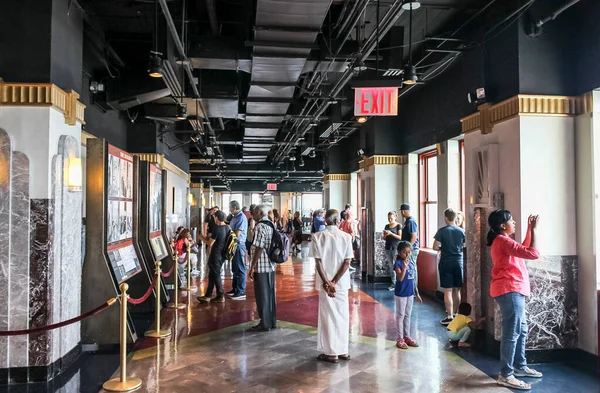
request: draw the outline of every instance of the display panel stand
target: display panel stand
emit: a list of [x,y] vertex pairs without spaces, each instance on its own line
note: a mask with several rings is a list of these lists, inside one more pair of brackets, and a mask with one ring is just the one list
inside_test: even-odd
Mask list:
[[[162,211],[165,212],[161,217],[161,226],[163,229],[162,233],[163,239],[169,251],[168,256],[164,258],[163,263],[163,271],[169,271],[171,268],[173,263],[175,263],[173,256],[173,251],[171,247],[171,240],[167,234],[166,228],[168,228],[166,220],[168,187],[167,186],[167,174],[166,170],[162,170],[162,187],[163,203],[163,207]],[[174,288],[174,278],[181,279],[176,265],[175,270],[171,276],[165,280],[166,282],[165,289],[172,291]],[[182,285],[182,280],[177,283],[180,288]]]
[[[139,236],[138,241],[146,263],[149,270],[155,268],[155,261],[161,260],[163,273],[167,273],[171,269],[173,262],[170,250],[170,246],[164,242],[164,227],[162,227],[162,217],[165,213],[165,209],[164,205],[165,197],[162,186],[162,171],[156,166],[145,161],[139,161],[140,190],[140,212],[137,232]],[[166,302],[170,299],[165,283],[165,279],[161,277],[161,302]]]
[[[129,293],[132,298],[141,297],[151,284],[154,269],[149,273],[134,246],[133,241],[133,225],[136,202],[134,198],[135,189],[133,175],[133,156],[109,145],[105,139],[95,138],[87,141],[86,180],[86,253],[83,269],[82,292],[82,310],[89,310],[119,294],[119,285],[126,281],[130,289]],[[120,317],[118,306],[107,309],[100,317],[82,320],[82,343],[96,347],[111,346],[120,343],[119,325]],[[128,342],[134,342],[138,339],[130,313],[127,314]],[[147,302],[154,305],[155,297],[151,296]]]

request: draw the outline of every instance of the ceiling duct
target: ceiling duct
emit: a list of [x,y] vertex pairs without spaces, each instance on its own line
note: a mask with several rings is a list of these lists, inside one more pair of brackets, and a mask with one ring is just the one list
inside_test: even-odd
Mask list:
[[253,46],[253,56],[250,87],[246,107],[246,114],[253,122],[260,123],[261,127],[252,126],[251,121],[246,124],[244,139],[268,138],[272,140],[270,147],[261,145],[263,155],[254,150],[243,149],[243,161],[250,160],[255,163],[261,158],[266,159],[293,98],[297,82],[304,69],[309,55],[331,4],[331,0],[307,0],[287,1],[257,0],[254,40],[246,44]]

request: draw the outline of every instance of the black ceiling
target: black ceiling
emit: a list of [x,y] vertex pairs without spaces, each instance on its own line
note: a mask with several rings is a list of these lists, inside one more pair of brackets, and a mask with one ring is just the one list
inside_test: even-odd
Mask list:
[[[108,110],[126,110],[140,122],[161,122],[164,132],[172,132],[181,140],[191,142],[182,148],[189,150],[193,181],[209,179],[216,184],[235,186],[246,181],[273,181],[315,183],[322,177],[323,159],[330,147],[347,137],[360,126],[353,118],[353,96],[349,83],[352,79],[377,77],[376,53],[380,53],[379,76],[389,68],[401,68],[408,58],[409,31],[409,11],[401,10],[402,1],[328,0],[247,1],[243,0],[159,0],[78,0],[86,15],[85,41],[93,44],[84,46],[84,68],[93,78],[106,84],[106,95],[97,97],[96,104]],[[450,37],[449,25],[476,15],[489,2],[473,0],[428,0],[412,13],[413,26],[412,33],[414,63],[426,56],[417,71],[423,75],[456,54],[460,41],[427,40],[437,36]],[[157,44],[173,80],[150,78],[145,70],[152,47],[156,6],[158,10]],[[171,17],[189,63],[194,86],[182,66],[176,63],[182,58],[166,21]],[[176,121],[176,100],[187,103],[188,120]],[[358,74],[352,70],[363,63],[367,69]],[[438,47],[452,52],[432,52],[428,49]],[[185,98],[179,97],[179,84],[184,86]],[[186,24],[182,35],[182,18],[185,14]],[[300,156],[307,165],[298,167]],[[290,155],[296,155],[297,161],[289,161]],[[169,16],[163,11],[166,4]],[[379,35],[376,28],[379,19]]]

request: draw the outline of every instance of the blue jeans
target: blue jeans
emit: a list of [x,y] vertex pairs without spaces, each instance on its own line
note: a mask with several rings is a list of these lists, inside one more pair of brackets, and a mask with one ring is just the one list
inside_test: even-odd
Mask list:
[[243,295],[245,294],[246,284],[246,276],[245,255],[246,249],[244,244],[238,244],[237,249],[231,262],[233,276],[232,283],[232,288],[234,292],[234,296]]
[[457,332],[455,332],[448,330],[447,333],[449,340],[454,341],[466,342],[468,339],[470,335],[472,330],[469,326],[466,326]]
[[525,311],[525,296],[515,292],[511,292],[495,298],[501,310],[502,320],[501,359],[501,366],[500,375],[505,378],[513,374],[515,369],[521,369],[527,366],[525,354],[525,348],[528,330]]

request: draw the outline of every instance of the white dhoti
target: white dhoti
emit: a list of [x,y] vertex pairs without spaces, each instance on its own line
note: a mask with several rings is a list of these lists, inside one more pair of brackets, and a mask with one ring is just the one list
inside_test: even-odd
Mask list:
[[329,297],[325,291],[319,291],[319,305],[317,349],[327,355],[334,356],[348,354],[349,340],[349,309],[348,290],[337,292],[334,298]]

